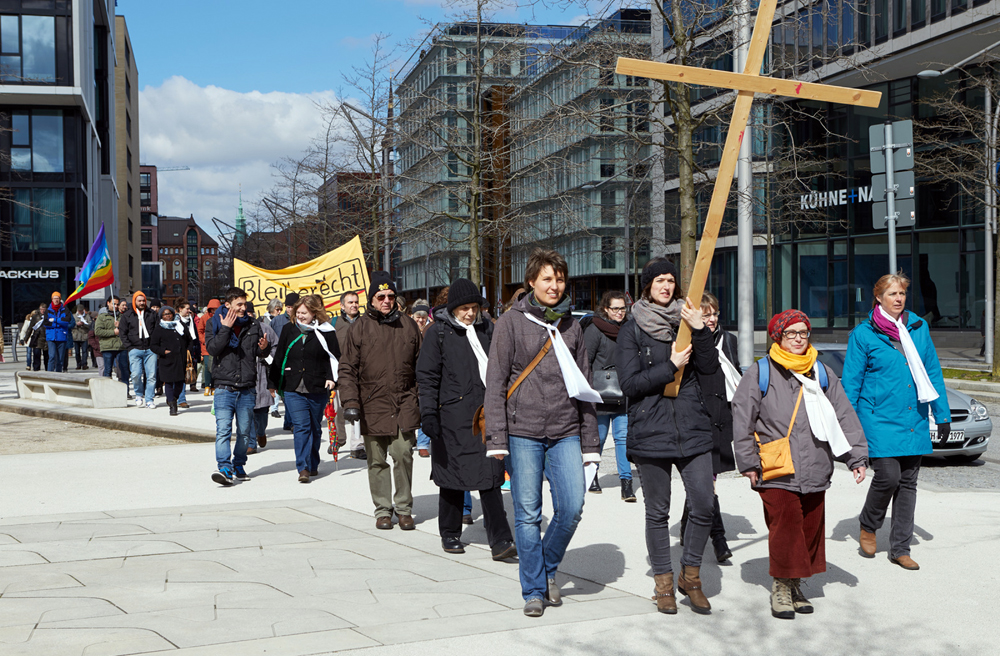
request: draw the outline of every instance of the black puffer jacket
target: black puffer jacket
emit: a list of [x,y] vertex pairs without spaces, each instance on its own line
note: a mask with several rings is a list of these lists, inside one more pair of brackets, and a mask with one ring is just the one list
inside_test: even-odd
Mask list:
[[237,348],[228,346],[233,329],[221,324],[224,308],[220,308],[211,321],[218,331],[207,340],[206,349],[213,357],[212,378],[214,387],[225,386],[237,388],[255,388],[257,378],[257,367],[256,358],[265,358],[273,347],[269,342],[263,350],[258,348],[258,343],[263,333],[257,320],[252,320],[240,330]]
[[[485,490],[500,486],[504,481],[502,461],[486,457],[486,448],[480,436],[473,434],[473,417],[478,407],[484,402],[485,389],[475,355],[466,335],[468,328],[461,324],[443,307],[434,312],[434,323],[427,328],[417,363],[416,375],[419,392],[420,410],[425,433],[437,423],[441,435],[428,434],[432,441],[432,480],[441,488],[465,490]],[[492,321],[480,316],[473,327],[485,353],[489,353],[493,329]]]
[[[730,404],[727,400],[725,374],[721,365],[714,374],[700,374],[699,379],[706,407],[711,418],[714,445],[712,453],[714,474],[735,470],[735,460],[733,450],[733,419]],[[722,339],[722,348],[728,359],[740,370],[736,337],[721,328],[711,336],[715,344]]]
[[629,400],[627,452],[629,458],[682,458],[709,452],[713,447],[711,420],[699,384],[699,376],[714,374],[719,366],[717,352],[714,347],[711,332],[706,328],[692,332],[693,351],[676,398],[663,396],[664,386],[673,381],[677,369],[669,359],[672,343],[656,340],[638,327],[633,317],[622,326],[617,342],[616,366],[623,391]]

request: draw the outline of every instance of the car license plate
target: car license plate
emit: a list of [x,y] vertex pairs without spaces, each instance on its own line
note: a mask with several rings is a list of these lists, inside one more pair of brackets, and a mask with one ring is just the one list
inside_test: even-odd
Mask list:
[[[952,443],[964,441],[964,431],[959,430],[957,431],[951,431],[948,438],[947,442]],[[940,443],[941,440],[938,431],[931,431],[931,438],[933,443]]]

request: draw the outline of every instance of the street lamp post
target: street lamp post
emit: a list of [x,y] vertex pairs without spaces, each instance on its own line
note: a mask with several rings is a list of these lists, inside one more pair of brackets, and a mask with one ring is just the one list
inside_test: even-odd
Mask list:
[[[987,182],[984,186],[984,218],[985,222],[984,239],[986,309],[984,319],[984,356],[987,363],[993,363],[995,347],[994,338],[995,316],[995,294],[993,236],[996,218],[996,191],[995,186],[997,157],[996,140],[1000,118],[1000,102],[993,110],[993,77],[988,72],[984,90],[984,102]],[[924,79],[931,79],[948,74],[1000,46],[1000,41],[996,42],[942,71],[926,70],[919,72],[917,76]]]

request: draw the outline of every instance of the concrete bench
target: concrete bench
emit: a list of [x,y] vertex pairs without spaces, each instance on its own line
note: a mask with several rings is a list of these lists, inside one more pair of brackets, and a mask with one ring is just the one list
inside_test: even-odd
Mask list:
[[115,381],[110,378],[94,375],[80,375],[65,373],[19,371],[16,376],[18,394],[21,399],[53,403],[62,405],[95,408],[122,408],[127,406],[127,387],[125,383]]

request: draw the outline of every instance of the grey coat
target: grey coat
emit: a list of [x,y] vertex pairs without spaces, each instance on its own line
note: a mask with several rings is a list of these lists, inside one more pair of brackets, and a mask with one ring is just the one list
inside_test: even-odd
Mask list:
[[[564,437],[579,436],[583,453],[597,453],[599,449],[595,404],[576,400],[568,396],[554,349],[550,350],[509,399],[505,399],[508,388],[541,350],[547,338],[547,331],[523,316],[529,312],[541,320],[543,312],[529,303],[525,295],[495,323],[490,352],[484,405],[488,451],[508,451],[508,435],[541,439],[559,439]],[[559,331],[584,376],[590,381],[591,370],[582,331],[577,321],[567,315],[559,324]]]
[[[269,390],[268,371],[268,364],[266,357],[257,359],[257,374],[256,393],[255,410],[265,407],[269,407],[273,404],[274,400]],[[260,323],[261,330],[267,338],[268,342],[272,347],[277,345],[278,341],[278,336],[269,324]]]
[[[756,470],[760,475],[760,457],[754,437],[755,430],[763,443],[783,438],[788,430],[801,384],[788,370],[768,360],[760,360],[749,368],[738,385],[732,404],[734,444],[737,468],[741,472]],[[827,443],[817,440],[812,433],[803,399],[790,436],[790,445],[795,474],[760,483],[758,488],[779,488],[803,494],[825,491],[829,487],[834,468],[834,458]],[[851,469],[867,465],[868,447],[860,422],[844,391],[841,381],[827,368],[829,381],[826,396],[832,403],[851,450],[840,458]],[[759,367],[762,362],[770,362],[771,370],[767,395],[762,398],[759,386]]]

